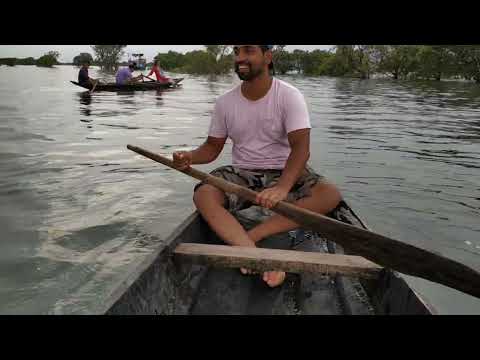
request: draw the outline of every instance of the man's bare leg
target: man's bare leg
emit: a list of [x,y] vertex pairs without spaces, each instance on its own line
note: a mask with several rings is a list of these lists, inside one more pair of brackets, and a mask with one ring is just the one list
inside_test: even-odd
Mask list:
[[194,193],[194,202],[198,210],[214,232],[225,242],[230,245],[235,246],[255,247],[255,243],[250,239],[246,231],[238,221],[228,210],[224,208],[225,195],[222,191],[209,184],[204,184]]
[[[235,218],[223,206],[225,199],[222,191],[208,184],[202,186],[195,192],[194,201],[197,208],[209,225],[223,241],[232,246],[240,246],[255,247],[255,243],[266,237],[298,228],[298,224],[280,215],[274,215],[262,223],[247,232]],[[341,200],[341,194],[333,184],[322,183],[314,186],[311,190],[311,196],[301,199],[294,204],[298,206],[323,214],[326,214],[335,208]],[[264,272],[263,280],[270,286],[273,287],[279,286],[285,279],[285,272],[279,271]],[[247,269],[242,269],[242,273],[246,273]]]
[[[341,194],[335,185],[327,183],[320,183],[311,188],[311,196],[303,198],[294,203],[297,206],[325,215],[335,208],[341,200]],[[258,225],[247,232],[249,238],[255,243],[266,237],[276,234],[289,231],[300,227],[297,223],[276,213],[264,222]],[[274,287],[280,285],[285,280],[285,273],[280,271],[273,271],[264,273],[264,280],[269,286]]]
[[[230,212],[224,208],[225,195],[222,191],[208,184],[204,184],[194,193],[194,202],[198,210],[214,232],[225,242],[230,245],[233,246],[256,247],[255,243],[250,239],[245,230],[235,217]],[[252,273],[249,269],[241,268],[241,272],[244,274]]]

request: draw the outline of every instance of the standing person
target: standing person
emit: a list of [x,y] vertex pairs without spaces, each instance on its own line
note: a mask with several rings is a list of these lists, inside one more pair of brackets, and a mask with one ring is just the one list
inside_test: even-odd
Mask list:
[[[233,160],[232,166],[226,166],[215,169],[211,174],[259,192],[256,203],[270,209],[280,201],[289,199],[298,206],[324,215],[335,209],[341,200],[341,195],[336,186],[330,183],[322,176],[314,172],[307,164],[310,154],[310,120],[308,110],[303,96],[298,89],[287,83],[271,76],[270,72],[273,68],[271,45],[239,45],[234,47],[235,59],[235,70],[242,83],[217,99],[211,121],[208,137],[203,145],[192,151],[180,151],[173,154],[174,163],[182,169],[188,168],[192,164],[205,164],[214,161],[223,149],[226,139],[230,138],[233,144],[232,154]],[[247,232],[231,213],[253,205],[233,194],[225,193],[212,185],[201,183],[195,187],[193,200],[201,215],[224,242],[233,246],[255,247],[256,243],[269,236],[289,231],[299,227],[295,222],[280,215],[276,214]],[[285,273],[281,271],[270,271],[263,274],[263,280],[271,287],[279,286],[285,279]],[[247,269],[240,269],[245,275],[251,272]]]
[[126,67],[119,69],[116,75],[116,84],[119,85],[123,85],[137,82],[137,81],[141,80],[142,76],[143,75],[140,75],[136,77],[132,77],[132,73],[134,72],[136,65],[135,63],[131,63],[128,67]]
[[159,61],[158,59],[155,59],[153,63],[153,64],[152,68],[150,72],[146,77],[149,77],[154,73],[158,82],[165,83],[173,83],[173,80],[169,78],[162,75],[162,72],[160,68]]

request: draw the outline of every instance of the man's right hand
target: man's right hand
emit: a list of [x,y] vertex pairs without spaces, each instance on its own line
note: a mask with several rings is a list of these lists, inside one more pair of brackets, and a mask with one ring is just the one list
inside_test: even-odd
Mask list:
[[175,166],[180,170],[185,170],[190,167],[190,166],[192,162],[192,153],[189,151],[179,151],[173,153],[173,160],[174,166]]

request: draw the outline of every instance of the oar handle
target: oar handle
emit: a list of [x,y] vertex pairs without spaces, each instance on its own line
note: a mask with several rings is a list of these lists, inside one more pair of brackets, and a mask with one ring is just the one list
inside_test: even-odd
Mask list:
[[[305,228],[311,229],[329,237],[334,241],[349,249],[356,254],[364,257],[382,266],[396,270],[405,274],[416,276],[454,288],[476,297],[480,298],[480,274],[475,270],[465,265],[432,252],[376,233],[341,222],[286,202],[281,200],[272,210],[291,219]],[[175,166],[172,160],[136,146],[127,145],[128,149],[162,164],[179,171],[199,180],[210,184],[228,193],[234,193],[254,203],[257,192],[227,181],[221,178],[210,175],[190,167],[182,170]]]

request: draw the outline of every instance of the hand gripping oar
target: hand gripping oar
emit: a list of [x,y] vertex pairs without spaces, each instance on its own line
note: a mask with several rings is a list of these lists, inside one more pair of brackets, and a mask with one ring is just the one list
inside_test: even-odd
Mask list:
[[[476,297],[480,298],[480,273],[469,267],[453,260],[444,257],[431,251],[401,242],[376,233],[347,224],[299,207],[281,200],[272,210],[279,214],[291,219],[305,228],[313,230],[324,235],[329,235],[332,240],[347,248],[352,252],[380,265],[406,274],[419,277],[451,287]],[[223,179],[202,172],[191,167],[185,170],[179,170],[170,159],[135,146],[128,145],[127,148],[139,154],[177,170],[199,180],[210,184],[228,193],[234,193],[254,203],[257,192],[229,182]]]

